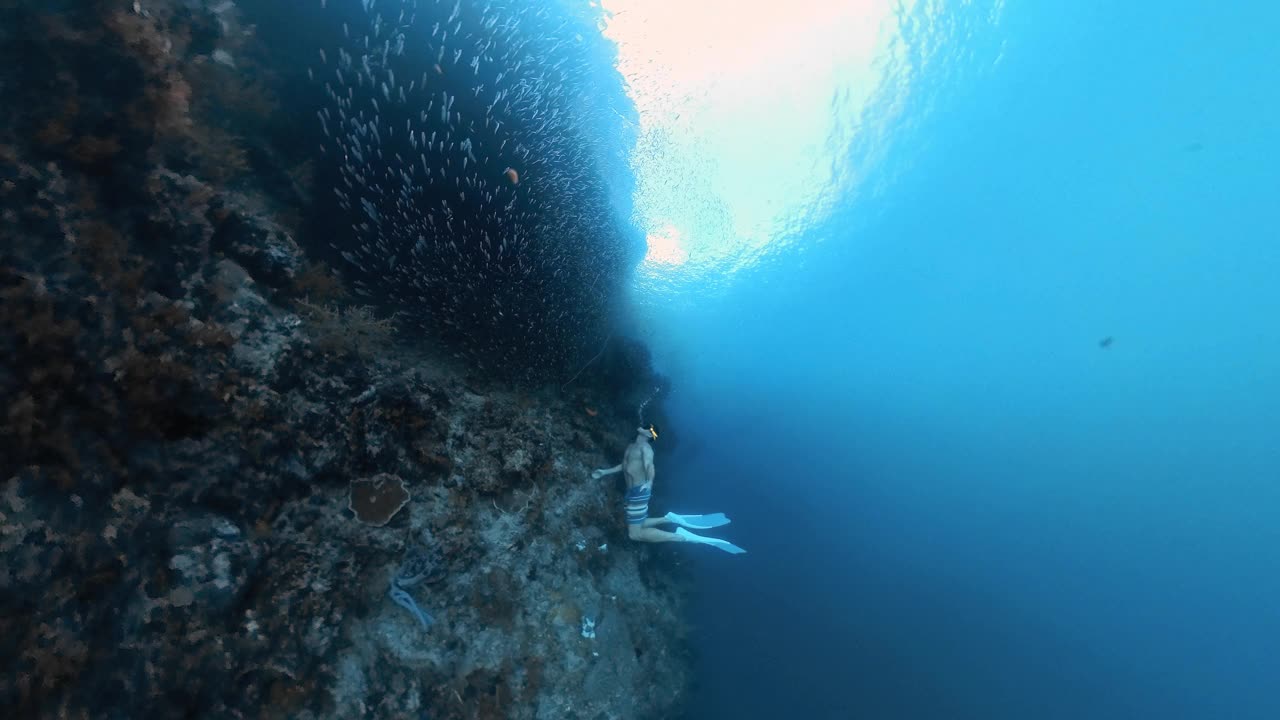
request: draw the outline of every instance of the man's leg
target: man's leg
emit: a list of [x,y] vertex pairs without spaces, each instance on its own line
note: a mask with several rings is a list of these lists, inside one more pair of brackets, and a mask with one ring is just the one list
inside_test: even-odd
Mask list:
[[[652,527],[645,527],[643,523],[629,525],[629,538],[634,541],[659,543],[660,542],[689,542],[707,544],[732,554],[741,554],[747,551],[729,542],[721,539],[697,535],[679,527],[675,533],[659,530]],[[656,518],[650,518],[650,520],[661,520]]]
[[650,528],[668,524],[672,524],[695,530],[711,529],[729,524],[730,520],[722,513],[716,513],[704,515],[681,515],[669,512],[665,516],[656,518],[646,518],[643,522],[643,528]]
[[685,538],[675,533],[656,529],[655,526],[665,523],[665,518],[652,518],[647,516],[651,489],[650,485],[645,485],[629,489],[627,493],[627,521],[629,538],[634,541],[649,542],[684,542]]
[[[634,541],[649,542],[683,542],[686,540],[675,533],[656,529],[648,525],[647,520],[645,524],[629,525],[629,538]],[[652,517],[650,520],[661,520]]]

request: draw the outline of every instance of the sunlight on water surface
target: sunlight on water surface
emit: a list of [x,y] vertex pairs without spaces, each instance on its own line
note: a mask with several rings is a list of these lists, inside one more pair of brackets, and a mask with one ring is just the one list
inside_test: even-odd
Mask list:
[[856,142],[881,134],[904,103],[915,67],[903,40],[903,22],[927,16],[932,9],[888,0],[797,0],[784,5],[733,0],[605,0],[608,19],[604,33],[619,45],[619,64],[639,113],[639,139],[631,165],[637,179],[634,221],[647,236],[649,252],[638,273],[641,296],[668,295],[696,286],[699,291],[796,244],[805,229],[829,214],[833,204],[854,193],[873,155],[853,152]]

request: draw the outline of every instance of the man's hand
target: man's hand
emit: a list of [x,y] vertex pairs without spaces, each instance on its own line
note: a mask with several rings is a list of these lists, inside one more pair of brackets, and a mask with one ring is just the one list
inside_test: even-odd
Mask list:
[[605,476],[620,472],[622,472],[623,466],[620,464],[612,468],[604,469],[598,469],[593,471],[591,475],[592,479],[598,479]]

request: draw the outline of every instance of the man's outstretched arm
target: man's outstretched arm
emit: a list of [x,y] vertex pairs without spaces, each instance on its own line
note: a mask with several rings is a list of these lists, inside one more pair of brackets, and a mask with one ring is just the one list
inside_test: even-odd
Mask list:
[[591,475],[592,479],[598,479],[605,476],[618,473],[622,471],[624,465],[620,464],[614,467],[606,469],[598,469],[593,471]]

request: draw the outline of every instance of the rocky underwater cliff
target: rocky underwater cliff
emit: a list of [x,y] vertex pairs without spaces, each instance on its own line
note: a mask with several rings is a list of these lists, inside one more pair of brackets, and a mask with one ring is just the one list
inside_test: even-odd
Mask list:
[[[677,547],[628,543],[617,482],[590,480],[590,469],[615,464],[634,433],[637,407],[665,382],[652,372],[644,346],[613,336],[583,356],[566,336],[535,356],[556,365],[550,383],[486,370],[504,357],[497,330],[479,342],[479,319],[463,341],[411,319],[384,297],[356,299],[352,272],[334,260],[332,228],[315,222],[332,199],[316,191],[319,160],[289,137],[300,108],[281,103],[290,82],[260,66],[271,53],[231,1],[51,2],[0,0],[0,396],[0,703],[6,718],[193,718],[660,718],[677,716],[692,679],[682,614],[686,584]],[[591,297],[565,296],[550,307],[584,307],[575,327],[587,327],[617,314],[604,304],[625,272],[626,253],[612,249]],[[532,260],[521,292],[556,287]],[[526,211],[524,233],[565,225]],[[660,418],[660,397],[645,412]]]

